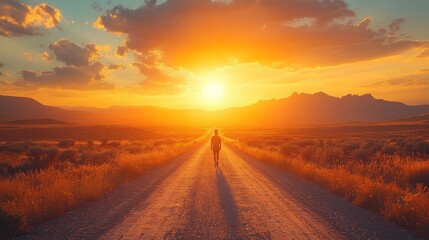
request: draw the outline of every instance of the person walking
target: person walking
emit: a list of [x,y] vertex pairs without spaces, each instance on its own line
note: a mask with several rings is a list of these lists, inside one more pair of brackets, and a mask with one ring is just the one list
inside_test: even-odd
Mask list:
[[219,162],[219,153],[221,149],[221,139],[219,135],[218,129],[215,129],[214,132],[214,134],[211,139],[211,150],[213,151],[214,159],[215,166],[218,166]]

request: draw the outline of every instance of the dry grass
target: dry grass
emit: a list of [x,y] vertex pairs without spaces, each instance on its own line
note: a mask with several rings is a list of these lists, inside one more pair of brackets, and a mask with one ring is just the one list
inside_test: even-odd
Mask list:
[[97,199],[103,194],[129,181],[150,169],[189,151],[201,143],[205,137],[196,139],[186,138],[177,140],[169,139],[138,141],[111,141],[104,139],[100,141],[75,141],[71,140],[28,142],[8,142],[0,145],[0,156],[4,157],[1,162],[0,193],[0,238],[5,238],[20,232],[27,231],[32,227],[51,218],[59,216],[83,203]]
[[237,134],[232,133],[228,136],[239,140],[230,140],[229,144],[234,148],[253,157],[258,160],[273,164],[312,181],[342,196],[351,201],[356,205],[374,211],[388,220],[392,220],[401,225],[412,230],[424,237],[429,237],[429,142],[421,137],[406,134],[399,137],[389,137],[387,133],[382,139],[374,136],[357,136],[350,138],[314,135],[298,136],[286,136],[279,130],[256,136],[252,132]]

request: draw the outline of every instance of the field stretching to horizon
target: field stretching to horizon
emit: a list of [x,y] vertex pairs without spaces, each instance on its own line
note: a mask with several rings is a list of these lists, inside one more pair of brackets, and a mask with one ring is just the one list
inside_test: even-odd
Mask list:
[[[0,143],[0,239],[10,237],[16,234],[29,231],[36,225],[63,214],[80,205],[97,199],[107,192],[141,175],[150,169],[196,148],[206,137],[207,129],[182,129],[176,128],[153,129],[146,129],[118,126],[100,126],[58,125],[28,125],[4,124],[0,129],[2,133]],[[32,134],[32,138],[24,140],[27,134]],[[130,131],[135,133],[130,136]]]
[[423,237],[429,237],[429,125],[425,123],[379,123],[375,124],[352,124],[270,129],[224,129],[226,142],[234,149],[263,162],[268,163],[318,184],[343,197],[360,207],[368,209],[383,217],[413,231]]

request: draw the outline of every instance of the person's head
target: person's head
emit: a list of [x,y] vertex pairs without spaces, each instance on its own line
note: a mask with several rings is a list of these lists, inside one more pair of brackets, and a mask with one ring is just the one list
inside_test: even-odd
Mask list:
[[215,135],[218,135],[218,129],[215,129],[214,132]]

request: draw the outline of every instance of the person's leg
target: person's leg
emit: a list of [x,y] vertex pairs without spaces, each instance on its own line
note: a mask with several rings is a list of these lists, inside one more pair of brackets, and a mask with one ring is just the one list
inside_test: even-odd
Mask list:
[[219,151],[216,151],[216,165],[218,165],[219,161]]
[[213,150],[214,163],[216,166],[216,152],[217,151]]

